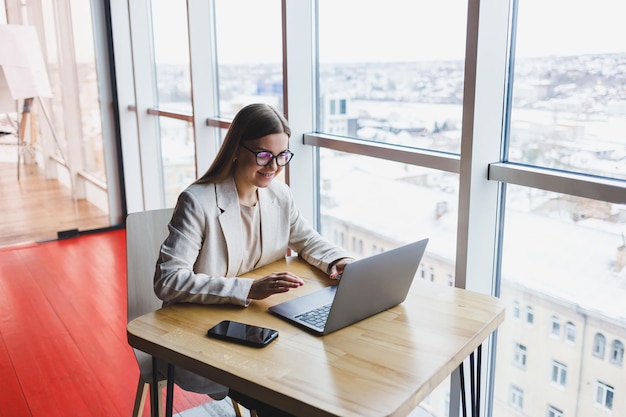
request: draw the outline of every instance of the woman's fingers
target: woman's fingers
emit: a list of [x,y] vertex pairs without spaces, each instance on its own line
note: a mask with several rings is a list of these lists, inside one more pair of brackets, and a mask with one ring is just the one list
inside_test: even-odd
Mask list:
[[304,282],[301,278],[289,272],[279,272],[270,274],[265,277],[261,278],[254,282],[250,292],[249,298],[254,299],[263,299],[273,294],[286,292],[293,288],[301,287],[304,283]]

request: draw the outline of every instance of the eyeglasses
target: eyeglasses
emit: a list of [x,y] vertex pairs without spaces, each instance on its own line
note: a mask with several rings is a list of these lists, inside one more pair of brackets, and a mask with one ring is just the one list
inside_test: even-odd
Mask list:
[[257,152],[241,144],[240,146],[256,155],[256,164],[260,166],[266,166],[270,164],[274,158],[278,166],[286,166],[290,161],[294,155],[290,150],[281,151],[277,156],[268,151],[261,151]]

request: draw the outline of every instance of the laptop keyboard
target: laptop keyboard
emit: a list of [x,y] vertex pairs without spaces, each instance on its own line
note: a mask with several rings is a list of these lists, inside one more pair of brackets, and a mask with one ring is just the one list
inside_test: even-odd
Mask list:
[[327,304],[296,316],[296,318],[306,323],[314,326],[319,328],[323,328],[327,320],[329,312],[330,312],[331,304]]

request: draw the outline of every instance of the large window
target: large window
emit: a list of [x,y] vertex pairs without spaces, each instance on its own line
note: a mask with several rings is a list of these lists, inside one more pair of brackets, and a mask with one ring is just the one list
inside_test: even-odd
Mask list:
[[277,0],[264,1],[252,0],[215,0],[219,104],[219,117],[232,118],[240,108],[250,103],[261,102],[269,104],[283,112],[283,79],[281,2]]
[[186,0],[151,0],[153,42],[154,50],[156,89],[156,106],[165,110],[176,110],[190,112],[192,108],[191,103],[191,83],[188,26]]
[[[173,206],[180,191],[190,184],[196,177],[195,145],[193,132],[189,120],[184,120],[192,111],[190,62],[187,11],[186,1],[151,0],[153,44],[154,49],[155,95],[152,107],[159,110],[158,126],[162,172],[162,178],[166,206]],[[169,111],[173,114],[169,117]]]
[[[75,204],[73,208],[74,219],[66,221],[57,220],[57,213],[50,213],[50,229],[59,228],[57,232],[109,227],[111,220],[118,222],[120,207],[114,203],[119,201],[117,183],[107,170],[117,165],[111,152],[115,147],[112,131],[108,58],[103,51],[104,31],[98,5],[78,0],[66,0],[62,2],[49,2],[6,0],[0,2],[0,22],[15,26],[26,25],[32,27],[36,35],[37,44],[29,44],[24,48],[25,60],[18,66],[31,65],[37,77],[30,79],[26,74],[21,83],[33,83],[41,95],[34,97],[29,115],[21,119],[25,123],[24,138],[28,146],[20,162],[25,166],[18,169],[36,177],[41,175],[52,184],[67,187],[69,197]],[[24,85],[17,84],[15,93],[22,98]],[[15,102],[20,111],[26,107],[21,99]],[[107,165],[104,157],[108,151],[111,159]],[[39,236],[48,239],[55,236]],[[9,88],[5,82],[2,88]],[[15,121],[11,126],[17,128]]]
[[324,133],[349,136],[372,141],[399,144],[412,147],[459,153],[461,133],[466,15],[466,1],[454,0],[427,2],[386,1],[384,5],[378,2],[351,0],[320,0],[319,5],[319,95],[318,100],[320,124],[317,130]]
[[[518,415],[510,406],[506,406],[507,386],[513,384],[536,393],[523,404],[528,415],[544,415],[546,403],[554,400],[554,393],[542,388],[545,383],[545,364],[553,357],[567,358],[567,363],[579,364],[575,371],[558,362],[552,362],[551,383],[564,386],[567,374],[567,385],[581,387],[581,393],[564,389],[560,412],[566,416],[586,416],[599,415],[588,399],[595,397],[595,402],[608,410],[612,407],[613,386],[624,379],[619,367],[599,369],[591,358],[604,355],[605,340],[601,333],[626,332],[624,320],[617,320],[624,293],[617,278],[623,272],[626,223],[626,205],[613,203],[607,193],[606,199],[586,198],[585,194],[572,195],[582,190],[584,180],[604,176],[622,180],[626,178],[626,144],[622,132],[626,122],[626,91],[622,88],[626,58],[625,30],[620,18],[626,10],[626,5],[619,1],[549,1],[521,0],[514,4],[513,22],[512,67],[507,88],[510,98],[504,133],[506,159],[546,173],[545,180],[530,179],[525,185],[507,185],[504,206],[502,264],[500,280],[501,298],[510,305],[519,299],[532,299],[535,312],[535,327],[522,329],[507,320],[499,330],[498,358],[512,340],[524,339],[535,354],[527,367],[525,378],[520,380],[518,371],[503,361],[496,361],[494,415],[507,417]],[[575,177],[581,180],[570,192],[555,192],[545,183],[554,179]],[[555,333],[555,315],[564,323],[564,336],[561,341],[546,336]],[[600,378],[605,382],[593,386],[587,382]],[[515,173],[512,181],[518,181],[521,175]],[[588,341],[581,340],[588,333]]]
[[[386,3],[384,9],[372,2],[327,1],[319,1],[319,50],[318,131],[322,133],[324,147],[346,149],[332,142],[333,138],[352,137],[351,145],[377,143],[362,154],[399,160],[402,156],[390,157],[387,149],[415,148],[460,155],[463,165],[462,141],[463,104],[471,106],[475,102],[463,100],[467,82],[477,84],[476,98],[501,88],[505,119],[501,127],[488,127],[468,138],[483,148],[470,156],[477,160],[495,142],[482,141],[482,136],[497,133],[503,161],[553,169],[542,174],[560,176],[564,171],[623,179],[626,165],[626,143],[620,135],[626,115],[618,110],[626,103],[620,81],[626,55],[618,18],[621,2],[553,2],[547,7],[540,1],[511,2],[511,14],[498,14],[487,7],[481,8],[482,25],[489,27],[491,16],[509,24],[510,63],[503,54],[499,64],[505,81],[479,73],[480,82],[465,77],[471,74],[464,59],[465,34],[456,31],[465,26],[466,4],[453,2],[419,5],[395,2]],[[569,373],[577,378],[593,377],[593,368],[586,365],[582,342],[575,336],[585,333],[584,307],[599,312],[600,328],[608,326],[619,305],[613,276],[626,265],[623,254],[626,244],[621,237],[626,223],[626,207],[612,202],[546,189],[546,181],[532,178],[525,183],[519,174],[512,174],[516,184],[502,189],[501,209],[502,251],[493,257],[502,261],[496,285],[503,299],[519,310],[518,300],[524,300],[524,327],[507,321],[502,329],[497,349],[501,356],[512,340],[524,340],[524,378],[519,373],[521,353],[517,348],[514,361],[496,361],[494,416],[514,416],[524,391],[533,391],[538,384],[546,384],[546,364],[566,346],[584,369]],[[456,232],[443,225],[457,215],[459,190],[459,175],[448,172],[394,163],[323,149],[320,153],[320,211],[322,231],[345,242],[359,256],[367,255],[363,248],[379,248],[381,244],[356,244],[368,238],[374,240],[400,235],[396,227],[409,236],[422,232],[431,235],[432,243],[456,241]],[[431,245],[423,263],[434,257],[452,270],[458,260],[456,252]],[[545,414],[548,391],[543,389],[523,404],[530,414]],[[473,123],[489,119],[493,106],[480,107],[477,98]],[[419,31],[426,28],[435,39],[439,30],[446,32],[444,43],[425,43]],[[582,41],[577,27],[588,26],[587,13],[591,22],[599,22],[599,33],[585,33]],[[557,366],[554,383],[564,385],[566,370]],[[429,218],[420,214],[430,200],[436,207]],[[525,363],[525,347],[537,353],[530,365]],[[406,22],[419,16],[423,25],[411,25]],[[477,47],[486,54],[486,36]],[[601,17],[608,13],[614,15],[603,25]],[[427,45],[437,45],[439,54],[429,51]],[[422,265],[421,275],[428,277],[428,265]],[[546,339],[549,334],[560,334],[563,327],[563,337]],[[484,212],[487,199],[475,208]],[[574,409],[565,408],[564,415],[574,415]],[[337,219],[346,219],[338,232]],[[597,284],[598,279],[606,280],[607,286]],[[494,117],[488,123],[500,123]]]
[[[622,133],[626,127],[626,93],[622,87],[626,81],[626,46],[623,41],[626,35],[623,19],[626,9],[624,2],[613,0],[604,0],[597,2],[581,0],[569,1],[561,0],[555,1],[523,0],[518,2],[515,62],[515,86],[512,93],[513,104],[510,116],[511,133],[509,157],[511,161],[559,169],[626,179],[626,145]],[[581,30],[582,26],[590,30]]]

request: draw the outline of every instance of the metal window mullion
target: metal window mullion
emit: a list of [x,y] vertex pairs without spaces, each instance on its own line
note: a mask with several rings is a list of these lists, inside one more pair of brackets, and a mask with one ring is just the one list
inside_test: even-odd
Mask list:
[[297,205],[305,218],[311,221],[314,227],[318,227],[318,194],[319,187],[318,180],[317,151],[315,147],[305,145],[303,141],[303,133],[314,131],[314,119],[317,97],[315,87],[316,49],[317,29],[315,25],[315,0],[282,0],[285,26],[283,33],[284,66],[287,77],[284,82],[288,96],[285,102],[287,106],[285,110],[288,116],[292,133],[290,144],[290,148],[296,155],[297,163],[290,164],[288,170],[288,179]]
[[207,118],[213,117],[219,113],[219,94],[217,74],[216,34],[215,30],[216,22],[214,0],[187,0],[190,58],[190,65],[193,118],[193,126],[195,145],[196,175],[200,176],[206,171],[217,154],[220,146],[220,136],[218,130],[206,123]]
[[586,198],[610,202],[617,204],[626,204],[626,180],[613,179],[569,172],[557,171],[546,168],[503,162],[489,164],[489,180],[519,185],[565,194]]
[[158,118],[148,114],[148,108],[154,107],[157,103],[156,84],[156,65],[154,55],[152,17],[150,0],[133,0],[128,2],[133,69],[136,113],[141,174],[141,184],[143,192],[143,209],[147,210],[165,207],[165,193],[163,175],[163,162],[161,152]]
[[[459,186],[459,205],[457,235],[457,248],[455,274],[456,286],[491,295],[497,287],[497,268],[499,256],[498,248],[501,228],[501,184],[488,180],[488,164],[501,158],[507,77],[509,17],[509,8],[512,1],[488,0],[469,0],[468,5],[468,21],[467,25],[462,135]],[[484,394],[479,405],[484,415],[491,416],[495,358],[495,336],[485,343],[486,352],[481,371],[483,377],[481,390]],[[451,387],[451,417],[458,414],[457,394],[459,386],[453,377]]]
[[304,136],[304,143],[311,146],[320,147],[348,153],[355,154],[425,167],[448,172],[459,173],[460,159],[458,155],[421,149],[412,148],[396,145],[378,142],[366,141],[362,140],[317,133],[306,133]]
[[115,75],[115,94],[117,98],[117,110],[119,126],[121,153],[121,163],[123,167],[123,180],[125,195],[126,212],[131,213],[144,210],[143,187],[141,169],[141,162],[139,142],[139,134],[136,114],[132,46],[130,28],[129,8],[126,0],[108,0],[108,4],[111,15],[111,30],[113,54],[115,59],[113,63]]

